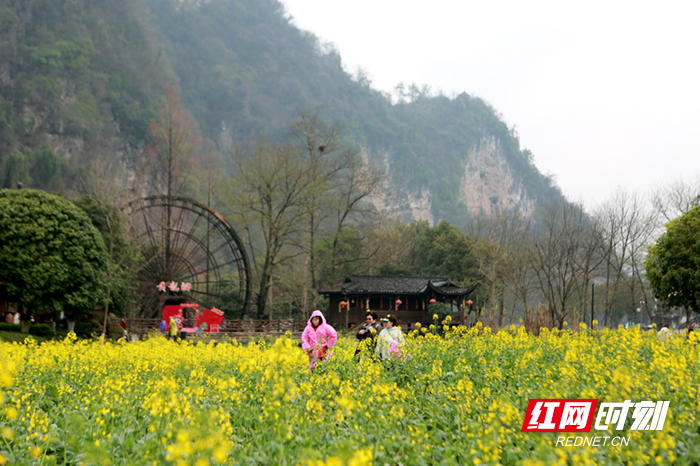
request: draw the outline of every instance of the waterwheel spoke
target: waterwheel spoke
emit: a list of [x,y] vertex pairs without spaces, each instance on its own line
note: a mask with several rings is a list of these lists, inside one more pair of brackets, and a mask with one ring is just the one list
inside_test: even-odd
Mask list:
[[[180,215],[179,215],[174,227],[175,228],[175,232],[179,232],[178,233],[182,232],[182,217],[186,210],[181,208],[180,211]],[[178,251],[179,235],[178,235],[171,246],[171,251]]]
[[[215,254],[220,251],[225,247],[228,246],[228,243],[222,243],[222,244],[215,249],[215,250],[209,252],[208,256],[210,257],[214,257]],[[198,261],[193,263],[193,265],[198,265],[200,264],[202,259],[201,259]]]
[[225,263],[217,265],[215,267],[208,269],[208,273],[209,272],[217,271],[229,265],[240,261],[240,259],[234,258],[234,259]]

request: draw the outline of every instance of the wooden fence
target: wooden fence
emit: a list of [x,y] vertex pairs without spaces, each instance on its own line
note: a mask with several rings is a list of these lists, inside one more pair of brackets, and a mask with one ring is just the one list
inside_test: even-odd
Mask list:
[[[220,327],[219,333],[234,336],[237,334],[244,334],[279,335],[284,334],[289,331],[294,334],[300,334],[304,329],[308,320],[288,319],[256,320],[248,319],[234,319],[232,320],[224,320]],[[127,325],[127,329],[130,334],[144,335],[150,332],[159,330],[161,319],[124,319]],[[121,319],[113,317],[110,321],[110,327],[112,331],[119,332],[121,328]],[[182,326],[191,328],[196,326],[194,319],[185,319]]]
[[[307,320],[295,319],[278,319],[264,320],[242,319],[223,320],[219,332],[206,333],[204,334],[213,337],[229,336],[234,337],[243,336],[282,335],[289,331],[295,335],[301,334],[307,324]],[[138,319],[126,319],[128,333],[142,336],[159,329],[161,319]],[[121,330],[121,318],[110,318],[110,329],[113,334],[119,334]],[[415,329],[415,322],[399,320],[398,324],[405,332]],[[194,319],[185,319],[182,326],[191,328],[196,326]],[[476,324],[476,315],[473,314],[467,318],[466,324],[470,326]],[[459,315],[453,315],[452,325],[458,325],[463,323]],[[344,331],[354,334],[362,323],[358,323],[350,329]],[[343,332],[342,323],[330,322],[338,331]]]

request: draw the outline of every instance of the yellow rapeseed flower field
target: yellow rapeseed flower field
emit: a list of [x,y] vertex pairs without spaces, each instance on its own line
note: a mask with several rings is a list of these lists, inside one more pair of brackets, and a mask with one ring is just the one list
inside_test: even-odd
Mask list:
[[[331,359],[310,374],[306,355],[295,342],[284,336],[271,343],[193,343],[170,342],[158,336],[136,343],[66,340],[58,342],[0,344],[0,465],[204,465],[231,464],[333,466],[465,464],[547,465],[586,464],[697,464],[700,460],[700,418],[697,338],[678,335],[662,343],[653,331],[615,330],[546,331],[536,337],[514,328],[493,334],[489,329],[451,327],[443,337],[421,330],[408,335],[404,352],[412,357],[384,364],[353,357],[357,342],[341,338]],[[605,433],[631,437],[629,446],[556,446],[557,433],[520,433],[529,398],[595,398],[603,402],[671,400],[665,425],[662,431],[630,431]]]

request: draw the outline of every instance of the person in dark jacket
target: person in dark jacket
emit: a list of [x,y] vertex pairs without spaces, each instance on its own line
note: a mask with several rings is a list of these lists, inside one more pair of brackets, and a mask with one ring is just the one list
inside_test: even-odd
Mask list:
[[[360,343],[355,353],[355,355],[359,354],[363,347],[369,348],[373,350],[376,343],[376,338],[382,329],[381,325],[378,321],[378,317],[376,313],[368,310],[366,316],[364,325],[361,327],[356,336]],[[363,343],[366,339],[371,339],[370,341]]]

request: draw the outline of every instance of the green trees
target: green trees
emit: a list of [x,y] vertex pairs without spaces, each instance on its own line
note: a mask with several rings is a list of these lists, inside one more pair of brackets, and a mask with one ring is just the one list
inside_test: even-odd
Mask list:
[[[77,172],[97,154],[142,170],[143,165],[136,161],[146,142],[150,148],[168,146],[163,127],[163,113],[155,111],[168,83],[177,82],[183,105],[192,114],[192,127],[204,144],[224,153],[232,144],[248,144],[262,138],[278,142],[289,141],[288,123],[300,109],[326,107],[329,118],[345,126],[344,140],[363,151],[363,157],[377,167],[389,166],[391,195],[420,190],[431,193],[432,214],[463,228],[466,209],[459,201],[460,180],[471,149],[494,139],[533,200],[559,196],[557,191],[532,163],[531,154],[521,149],[516,136],[485,101],[463,94],[453,98],[431,94],[427,88],[409,84],[400,92],[405,104],[393,105],[390,96],[372,88],[366,74],[349,75],[344,69],[339,54],[311,34],[298,30],[278,0],[248,1],[216,0],[183,4],[168,0],[145,0],[58,2],[47,0],[0,1],[0,75],[7,77],[0,94],[0,188],[14,188],[19,181],[26,187],[77,194],[74,190]],[[161,128],[147,127],[157,119]],[[236,167],[229,163],[228,174]]]
[[85,213],[66,199],[35,190],[1,190],[0,195],[0,285],[0,297],[18,304],[24,320],[33,312],[63,310],[71,321],[104,303],[106,298],[104,290],[106,278],[107,258],[103,240]]
[[483,279],[478,269],[476,243],[469,236],[447,221],[442,221],[439,225],[431,227],[427,221],[415,221],[408,225],[397,222],[374,232],[366,247],[372,250],[372,255],[369,272],[373,274],[391,275],[446,276],[461,284],[467,285]]
[[698,311],[700,302],[700,207],[694,207],[680,217],[673,220],[666,225],[666,231],[649,250],[645,265],[647,276],[654,290],[655,297],[664,301],[670,306],[682,306],[686,308],[687,317],[689,322],[691,311]]
[[431,275],[448,276],[461,284],[470,284],[478,274],[476,260],[474,254],[475,243],[470,237],[446,221],[442,221],[439,225],[426,229],[419,235],[416,245],[416,265],[423,275]]
[[109,311],[117,315],[124,316],[133,300],[134,283],[138,258],[138,251],[127,235],[128,228],[117,207],[97,200],[90,196],[84,196],[80,199],[73,201],[75,205],[84,211],[90,219],[93,225],[101,234],[108,256],[109,263],[106,271],[108,275],[105,292],[109,297]]
[[[142,146],[147,124],[155,117],[155,106],[169,76],[168,65],[145,21],[142,2],[138,0],[59,3],[48,0],[27,0],[22,2],[0,1],[0,74],[7,77],[0,94],[0,188],[14,188],[18,181],[29,187],[70,192],[75,184],[75,169],[97,153],[113,155],[116,150],[131,162]],[[52,159],[50,165],[43,164],[46,158]]]

